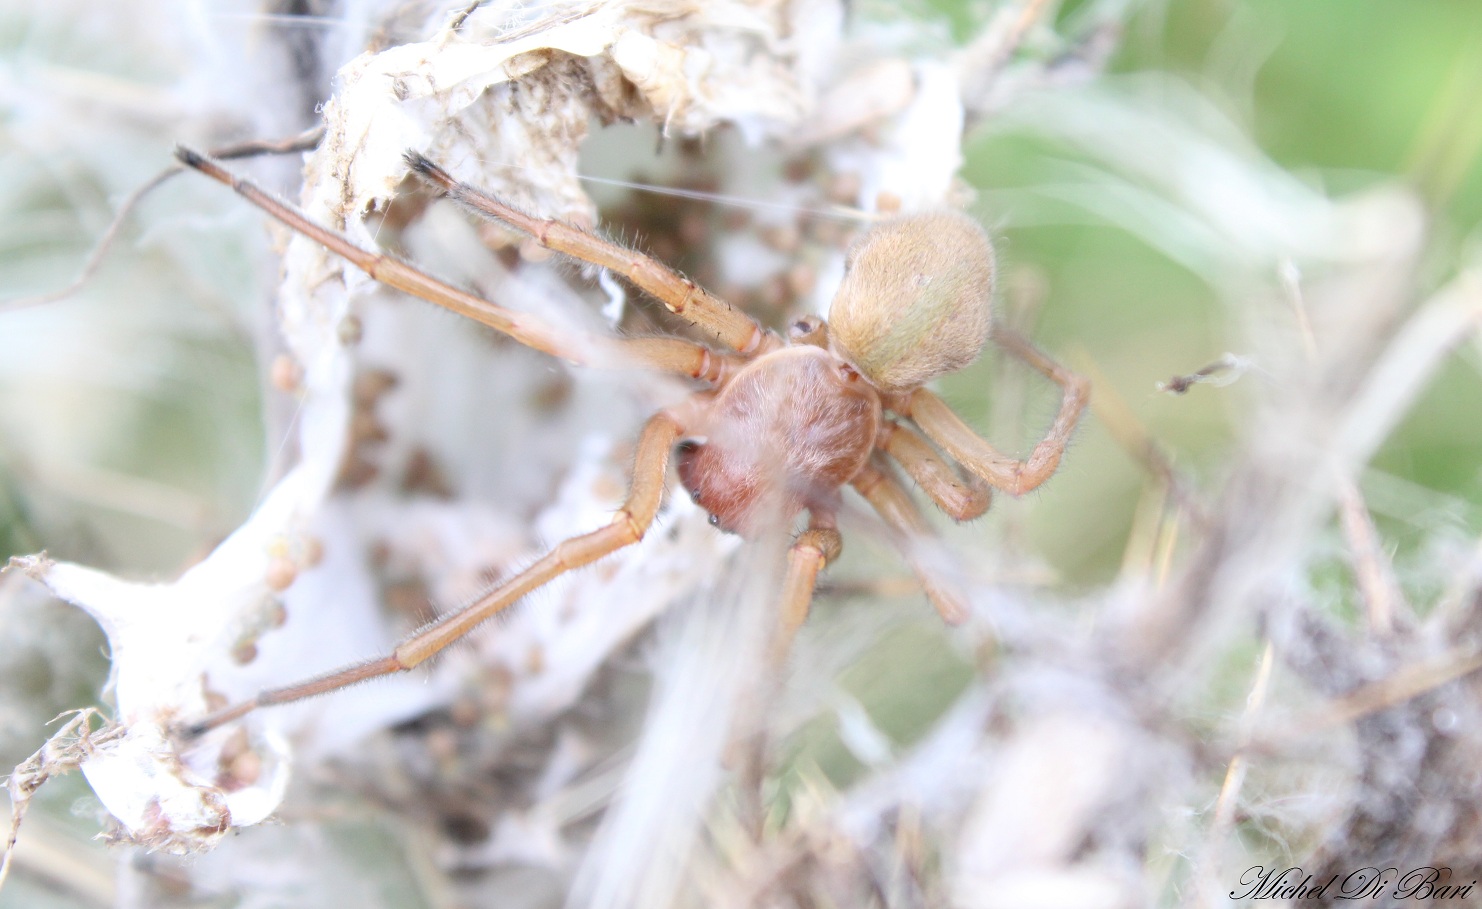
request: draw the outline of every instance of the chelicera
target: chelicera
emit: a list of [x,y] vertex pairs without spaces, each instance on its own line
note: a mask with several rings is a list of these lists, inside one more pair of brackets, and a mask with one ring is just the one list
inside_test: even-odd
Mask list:
[[[719,529],[750,537],[808,515],[789,551],[777,641],[783,650],[808,613],[818,574],[843,548],[836,520],[846,485],[860,494],[903,541],[929,534],[929,527],[891,464],[899,465],[943,511],[960,522],[983,514],[990,504],[990,487],[1018,495],[1038,486],[1054,472],[1088,398],[1089,384],[1010,331],[991,329],[994,251],[982,227],[965,215],[947,211],[903,216],[874,226],[849,252],[846,275],[831,305],[829,321],[809,317],[793,324],[784,339],[659,262],[561,222],[531,217],[462,182],[416,152],[405,156],[411,174],[465,207],[524,233],[542,246],[621,274],[717,342],[715,347],[675,337],[581,336],[472,295],[388,256],[364,250],[194,151],[181,148],[180,161],[227,185],[286,225],[310,237],[381,282],[485,324],[532,348],[580,365],[641,367],[684,376],[704,386],[681,404],[652,415],[639,435],[629,496],[608,526],[562,542],[525,570],[406,638],[388,655],[283,688],[273,689],[195,722],[188,731],[198,734],[263,706],[287,702],[417,666],[477,626],[553,579],[643,539],[659,510],[672,453],[682,484]],[[1026,460],[1008,458],[974,433],[925,383],[977,360],[991,333],[1000,345],[1062,388],[1057,418]],[[906,556],[939,614],[950,624],[966,619],[967,605],[906,548]]]

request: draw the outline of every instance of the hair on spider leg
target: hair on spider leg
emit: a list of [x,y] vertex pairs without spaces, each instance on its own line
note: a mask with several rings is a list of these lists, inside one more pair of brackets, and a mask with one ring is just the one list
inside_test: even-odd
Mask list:
[[[818,576],[842,549],[836,519],[844,487],[853,487],[882,518],[942,618],[953,625],[966,619],[968,607],[919,552],[931,529],[892,465],[898,466],[946,512],[962,519],[987,509],[987,486],[1018,495],[1035,488],[1054,473],[1087,400],[1088,385],[1014,332],[994,333],[998,345],[1061,388],[1062,402],[1050,429],[1024,461],[999,454],[925,385],[976,360],[989,339],[994,275],[993,247],[981,226],[963,214],[944,211],[904,215],[878,223],[851,246],[849,266],[825,320],[800,320],[785,339],[661,262],[561,221],[530,215],[453,176],[424,156],[409,150],[404,159],[411,173],[474,212],[518,231],[543,248],[616,271],[723,349],[674,337],[612,337],[586,342],[601,350],[622,348],[625,362],[695,380],[700,389],[649,418],[638,437],[628,497],[605,526],[565,539],[461,609],[447,613],[402,640],[390,655],[258,696],[196,723],[207,730],[260,706],[291,701],[379,675],[410,670],[552,581],[642,540],[656,522],[672,458],[682,485],[716,527],[752,539],[806,525],[793,539],[779,596],[776,655],[783,654],[809,610]],[[515,312],[465,292],[391,256],[365,250],[199,154],[181,148],[180,161],[231,187],[269,215],[326,247],[380,282],[481,322],[535,349],[580,365],[618,365],[588,354],[575,337],[534,313]],[[956,464],[977,480],[964,482]]]

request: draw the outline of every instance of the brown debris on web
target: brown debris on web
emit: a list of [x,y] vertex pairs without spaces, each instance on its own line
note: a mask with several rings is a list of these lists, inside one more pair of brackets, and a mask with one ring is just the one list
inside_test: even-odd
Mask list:
[[96,748],[118,738],[123,732],[122,725],[109,720],[96,708],[84,708],[58,717],[54,722],[66,720],[61,727],[31,756],[12,770],[5,783],[11,806],[10,829],[0,856],[0,889],[4,886],[13,861],[22,823],[29,809],[32,797],[50,779],[77,769],[94,754]]

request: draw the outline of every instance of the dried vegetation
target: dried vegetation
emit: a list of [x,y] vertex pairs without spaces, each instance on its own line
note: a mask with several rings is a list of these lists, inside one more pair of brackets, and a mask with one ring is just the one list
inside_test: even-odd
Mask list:
[[[820,2],[468,4],[343,2],[311,15],[166,2],[129,23],[62,25],[68,3],[29,11],[15,78],[3,85],[20,179],[46,177],[50,197],[6,178],[6,206],[31,232],[7,284],[46,292],[75,270],[79,238],[101,236],[116,198],[169,159],[161,134],[213,148],[324,125],[314,152],[258,161],[256,176],[366,247],[380,241],[489,297],[584,330],[675,330],[658,307],[412,191],[401,156],[412,147],[518,206],[628,238],[774,326],[826,307],[862,212],[964,205],[963,136],[1026,136],[1065,157],[1064,180],[981,199],[1016,218],[1088,218],[1123,230],[1203,281],[1217,306],[1219,361],[1134,344],[1135,358],[1190,369],[1161,386],[1191,407],[1222,407],[1219,453],[1193,469],[1142,415],[1155,387],[1108,374],[1099,340],[1121,313],[1086,310],[1048,343],[1092,377],[1094,422],[1040,498],[1006,502],[918,555],[971,593],[973,619],[944,631],[861,508],[846,516],[847,548],[782,680],[762,672],[784,539],[740,547],[678,493],[642,545],[554,585],[422,674],[261,712],[200,742],[181,742],[172,725],[228,701],[384,650],[399,634],[607,516],[621,499],[640,418],[685,390],[640,374],[575,372],[383,289],[302,237],[277,234],[266,251],[260,217],[217,188],[177,177],[146,202],[98,272],[64,299],[0,303],[0,476],[16,553],[0,584],[0,732],[20,834],[0,905],[775,906],[1139,906],[1225,903],[1252,866],[1301,867],[1318,881],[1362,868],[1448,866],[1463,885],[1480,873],[1482,547],[1476,503],[1453,502],[1400,565],[1367,497],[1396,487],[1369,466],[1447,363],[1477,364],[1482,285],[1476,261],[1442,250],[1423,198],[1397,182],[1330,196],[1277,167],[1195,89],[1158,75],[1106,78],[1101,70],[1141,4],[1006,2],[962,48],[919,21]],[[1050,412],[1014,366],[990,363],[955,380],[1007,444]],[[1058,306],[1015,250],[1000,249],[999,319],[1024,324]],[[1111,525],[1123,550],[1118,570],[1066,579],[1037,542],[1045,533],[1086,545]],[[92,703],[98,639],[52,596],[84,608],[106,632],[112,670],[102,712],[75,713],[33,757],[51,713]],[[138,53],[88,58],[111,28],[144,34]],[[599,172],[692,193],[661,196],[582,181]],[[1133,496],[1129,527],[1100,511]]]

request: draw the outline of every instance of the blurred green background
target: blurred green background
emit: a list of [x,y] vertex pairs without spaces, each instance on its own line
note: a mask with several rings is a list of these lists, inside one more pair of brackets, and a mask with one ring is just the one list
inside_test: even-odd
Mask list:
[[[1412,305],[1455,274],[1461,257],[1479,252],[1482,189],[1482,6],[1464,2],[1409,4],[1331,0],[1235,2],[1188,0],[1145,7],[1131,19],[1110,68],[1111,78],[1154,70],[1172,73],[1211,99],[1281,167],[1338,197],[1395,181],[1413,187],[1429,208],[1431,237]],[[1100,224],[1034,223],[1034,211],[1022,211],[999,228],[1001,267],[1032,269],[1041,295],[1038,337],[1077,365],[1093,364],[1180,467],[1213,479],[1241,430],[1240,389],[1197,386],[1183,397],[1157,392],[1157,383],[1243,349],[1236,318],[1221,305],[1207,277],[1192,272],[1122,228]],[[1401,561],[1440,523],[1471,539],[1482,533],[1482,360],[1474,343],[1456,350],[1362,480],[1389,543],[1401,548]],[[1082,430],[1062,472],[1039,493],[1029,521],[1035,543],[1069,580],[1082,584],[1105,582],[1117,571],[1143,472],[1094,419]],[[970,141],[965,175],[985,196],[1034,186],[1063,172],[1066,149],[1009,133]],[[955,402],[970,402],[990,380],[991,363],[945,382]],[[944,5],[958,34],[972,34],[979,24],[971,6]],[[1064,21],[1089,4],[1072,4],[1061,13]],[[1035,411],[1043,421],[1052,401]]]

